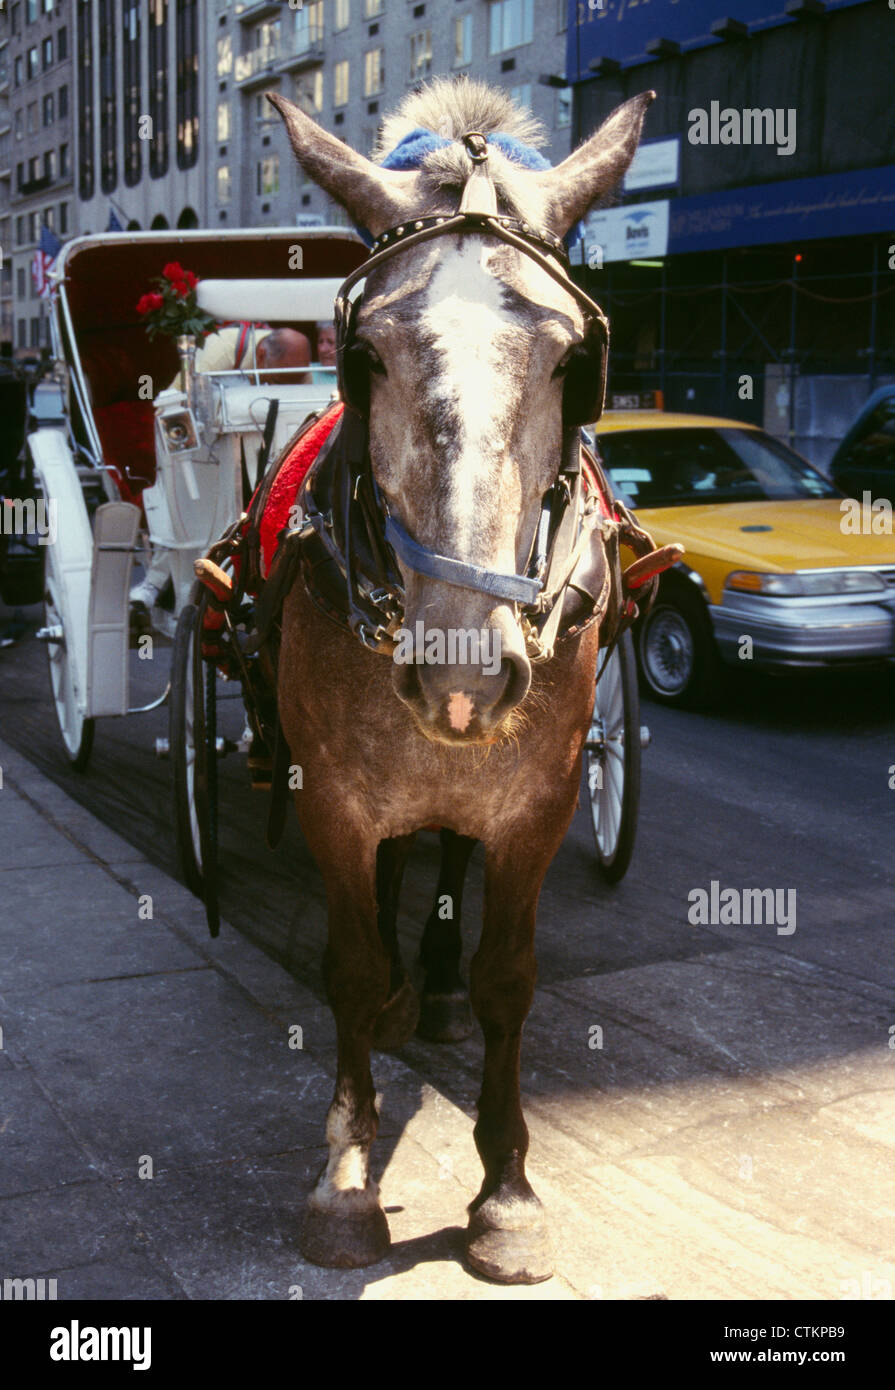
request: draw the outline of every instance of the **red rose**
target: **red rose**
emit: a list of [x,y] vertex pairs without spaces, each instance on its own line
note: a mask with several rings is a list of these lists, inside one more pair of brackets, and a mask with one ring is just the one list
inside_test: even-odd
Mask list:
[[136,306],[136,310],[139,314],[144,315],[162,308],[163,304],[163,298],[161,294],[153,292],[142,295]]
[[190,291],[189,287],[185,280],[181,279],[173,280],[171,281],[172,287],[177,295],[182,298],[186,298]]
[[171,281],[182,280],[184,273],[183,269],[179,262],[172,262],[165,265],[162,272],[163,277]]
[[190,290],[195,289],[198,284],[198,278],[192,271],[185,271],[183,277],[187,284]]

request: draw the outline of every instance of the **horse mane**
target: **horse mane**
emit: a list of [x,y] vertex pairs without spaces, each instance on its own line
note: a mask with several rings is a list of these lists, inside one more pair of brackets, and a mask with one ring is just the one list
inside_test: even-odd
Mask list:
[[[517,104],[505,90],[465,76],[455,78],[436,78],[404,97],[396,109],[384,118],[373,152],[373,159],[380,162],[406,137],[421,128],[450,139],[452,143],[424,154],[419,166],[435,189],[462,188],[470,171],[469,157],[460,142],[466,132],[500,133],[533,152],[548,141],[544,125],[531,112]],[[492,147],[491,173],[498,194],[515,215],[537,218],[537,209],[533,206],[531,185],[522,166]]]

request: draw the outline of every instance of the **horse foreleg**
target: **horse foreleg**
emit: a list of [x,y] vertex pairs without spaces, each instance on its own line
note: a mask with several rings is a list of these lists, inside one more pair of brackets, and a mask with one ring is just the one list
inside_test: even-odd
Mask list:
[[467,1258],[472,1269],[503,1283],[537,1283],[552,1276],[553,1252],[544,1212],[524,1173],[529,1136],[521,1108],[519,1077],[522,1028],[533,998],[536,974],[534,935],[537,900],[545,864],[520,863],[518,851],[508,856],[490,854],[486,864],[484,927],[480,944],[470,966],[471,1001],[485,1037],[484,1073],[474,1137],[485,1170],[482,1188],[471,1205],[467,1239]]
[[422,1037],[435,1042],[456,1042],[467,1038],[472,1032],[473,1022],[468,995],[459,971],[462,949],[461,926],[462,895],[469,859],[477,841],[443,828],[440,833],[441,861],[435,902],[426,923],[420,950],[420,960],[425,972],[417,1031]]
[[378,1019],[389,997],[390,963],[378,930],[375,853],[364,855],[362,846],[350,847],[357,853],[346,853],[344,842],[337,862],[322,860],[329,907],[329,938],[324,959],[324,974],[327,993],[336,1023],[338,1044],[337,1080],[325,1130],[330,1154],[308,1202],[301,1242],[302,1254],[316,1265],[345,1268],[365,1266],[383,1257],[391,1244],[387,1221],[379,1201],[378,1188],[369,1171],[370,1151],[378,1129],[378,1108],[370,1067],[370,1051]]
[[399,894],[407,859],[416,835],[412,834],[381,841],[377,851],[376,879],[379,933],[390,960],[389,997],[376,1021],[373,1038],[374,1046],[384,1050],[392,1050],[403,1046],[412,1036],[417,1026],[420,1010],[419,1000],[401,960],[396,928]]

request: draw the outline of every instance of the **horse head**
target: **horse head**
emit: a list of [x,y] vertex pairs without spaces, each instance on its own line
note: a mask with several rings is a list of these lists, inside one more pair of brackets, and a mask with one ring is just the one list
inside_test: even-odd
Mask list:
[[[361,396],[368,421],[371,468],[389,513],[415,546],[469,566],[469,574],[525,575],[545,494],[556,479],[567,432],[598,417],[602,404],[600,352],[577,301],[537,261],[493,236],[465,232],[411,246],[371,271],[358,311],[351,347],[352,396]],[[429,143],[417,169],[396,170],[367,159],[327,132],[288,100],[269,93],[286,126],[295,154],[307,173],[375,237],[418,220],[468,210],[507,215],[537,234],[561,239],[621,178],[634,156],[652,91],[633,98],[615,110],[587,142],[555,168],[529,170],[489,143],[487,177],[482,176],[468,132],[497,133],[530,145],[539,139],[533,121],[502,92],[473,82],[441,81],[407,98],[396,115],[385,122],[380,144],[384,152],[417,128],[456,138]],[[491,743],[507,735],[532,681],[520,606],[512,597],[458,581],[456,568],[415,568],[407,551],[396,547],[405,593],[402,660],[396,651],[393,686],[427,737],[445,743]]]

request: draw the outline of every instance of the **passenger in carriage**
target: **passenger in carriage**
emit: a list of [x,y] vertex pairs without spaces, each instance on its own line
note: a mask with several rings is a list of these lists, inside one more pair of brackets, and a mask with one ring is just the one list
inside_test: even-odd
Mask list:
[[[196,370],[200,372],[218,372],[232,370],[277,369],[278,375],[269,380],[289,380],[278,374],[280,369],[309,366],[311,359],[310,342],[305,334],[293,328],[260,329],[252,338],[250,323],[222,328],[210,336],[196,354]],[[142,632],[149,628],[149,614],[153,606],[164,598],[164,592],[170,583],[169,553],[157,547],[152,553],[151,563],[142,581],[132,588],[129,595],[133,626]],[[292,379],[299,384],[307,383],[310,373],[299,373]],[[170,384],[170,388],[179,388],[179,374]]]
[[[336,367],[336,332],[334,323],[330,321],[321,321],[316,324],[317,352],[317,361],[321,367]],[[312,376],[314,384],[331,384],[333,389],[336,390],[336,378],[333,372],[314,370]]]

